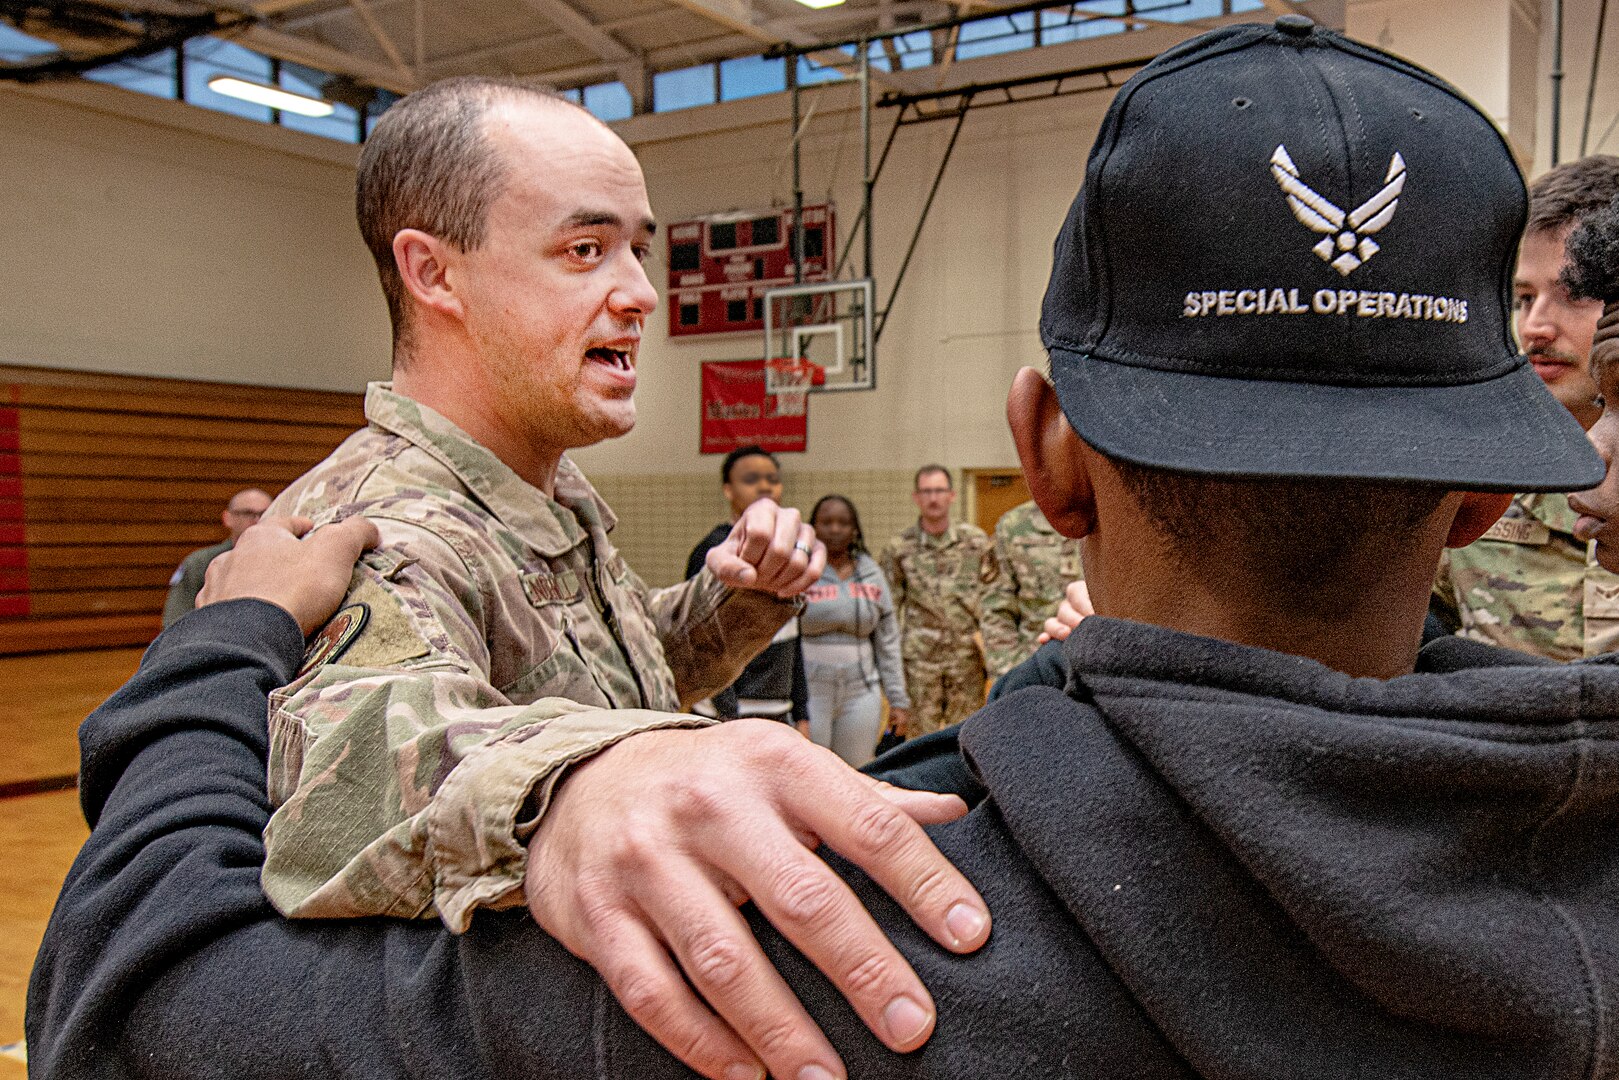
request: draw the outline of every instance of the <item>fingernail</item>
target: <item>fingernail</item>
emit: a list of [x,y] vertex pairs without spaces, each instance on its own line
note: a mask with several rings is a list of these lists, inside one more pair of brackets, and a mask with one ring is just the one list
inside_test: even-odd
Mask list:
[[953,938],[956,945],[963,946],[976,941],[982,934],[987,921],[983,912],[965,903],[958,903],[949,910],[946,919],[946,925]]
[[762,1066],[755,1064],[743,1062],[738,1062],[726,1068],[724,1075],[727,1080],[765,1080],[766,1074]]
[[884,1023],[888,1033],[890,1042],[900,1047],[908,1047],[920,1037],[930,1023],[930,1016],[917,1002],[908,997],[901,996],[892,1000],[884,1011]]
[[797,1072],[797,1080],[837,1080],[836,1075],[820,1064],[813,1063],[804,1066]]

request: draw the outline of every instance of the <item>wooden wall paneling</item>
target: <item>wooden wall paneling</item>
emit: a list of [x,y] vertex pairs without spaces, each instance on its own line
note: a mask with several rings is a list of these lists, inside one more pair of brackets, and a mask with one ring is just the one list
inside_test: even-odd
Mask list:
[[224,538],[219,515],[231,494],[255,485],[275,494],[364,423],[361,395],[144,378],[0,365],[0,654],[146,643],[156,633],[169,577],[185,554]]

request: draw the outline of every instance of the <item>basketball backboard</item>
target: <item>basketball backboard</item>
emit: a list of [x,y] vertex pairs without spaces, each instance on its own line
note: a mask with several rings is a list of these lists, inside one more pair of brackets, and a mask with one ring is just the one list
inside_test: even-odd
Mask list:
[[768,362],[781,358],[808,362],[819,369],[809,392],[874,389],[876,378],[873,332],[874,287],[870,279],[785,286],[769,289],[764,296],[764,321],[767,392],[794,391],[800,387],[777,378],[791,375],[788,368]]

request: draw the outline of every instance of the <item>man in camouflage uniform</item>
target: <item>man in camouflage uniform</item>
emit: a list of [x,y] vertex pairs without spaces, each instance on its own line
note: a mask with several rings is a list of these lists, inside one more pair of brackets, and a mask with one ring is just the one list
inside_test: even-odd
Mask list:
[[[1564,494],[1529,494],[1516,497],[1504,516],[1481,539],[1465,548],[1448,551],[1440,564],[1431,610],[1447,627],[1466,636],[1558,660],[1597,655],[1619,647],[1619,576],[1600,568],[1588,546],[1573,535],[1576,515]],[[1521,346],[1548,388],[1586,429],[1601,415],[1588,369],[1589,352],[1602,307],[1600,300],[1572,300],[1561,280],[1567,237],[1585,215],[1607,206],[1619,192],[1619,157],[1593,156],[1552,169],[1530,186],[1529,220],[1515,272],[1516,328]]]
[[[278,808],[266,833],[265,891],[283,913],[308,917],[439,914],[451,929],[464,930],[475,908],[521,905],[528,846],[563,767],[643,730],[704,724],[681,709],[727,684],[797,608],[784,596],[819,574],[813,535],[791,512],[764,505],[744,523],[792,553],[778,565],[740,572],[737,543],[722,545],[695,579],[650,593],[611,544],[614,517],[564,451],[626,433],[633,424],[634,361],[642,323],[658,301],[641,265],[654,228],[635,157],[609,129],[573,105],[506,85],[449,83],[413,95],[391,112],[361,158],[358,211],[395,317],[395,381],[368,389],[367,425],[281,495],[274,510],[324,522],[361,512],[378,526],[382,546],[362,561],[343,608],[315,639],[300,676],[271,697],[270,793]],[[477,147],[443,150],[453,138],[488,139],[508,173],[470,178],[491,190],[479,235],[432,204],[436,152],[464,171]],[[469,125],[462,108],[485,110]]]
[[963,721],[984,703],[986,676],[982,649],[977,636],[982,590],[997,574],[990,537],[975,525],[950,520],[950,508],[955,499],[951,475],[943,466],[928,465],[915,475],[913,498],[921,512],[918,522],[891,540],[880,557],[901,623],[901,648],[907,691],[912,701],[910,736],[925,734]]
[[1046,619],[1056,613],[1068,583],[1083,579],[1079,541],[1062,536],[1050,524],[1032,499],[1004,513],[996,524],[993,543],[999,572],[984,592],[981,626],[990,678],[997,679],[1034,653]]

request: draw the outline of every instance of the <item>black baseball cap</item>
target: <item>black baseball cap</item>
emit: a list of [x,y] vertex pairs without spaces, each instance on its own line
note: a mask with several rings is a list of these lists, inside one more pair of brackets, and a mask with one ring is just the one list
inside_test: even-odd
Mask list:
[[1440,78],[1290,14],[1268,24],[1213,30],[1157,57],[1118,91],[1090,155],[1083,185],[1058,238],[1040,326],[1059,400],[1076,432],[1108,456],[1179,472],[1235,476],[1387,479],[1486,491],[1571,491],[1596,485],[1605,469],[1580,428],[1519,354],[1510,329],[1511,280],[1527,207],[1522,177],[1498,131],[1479,110]]

